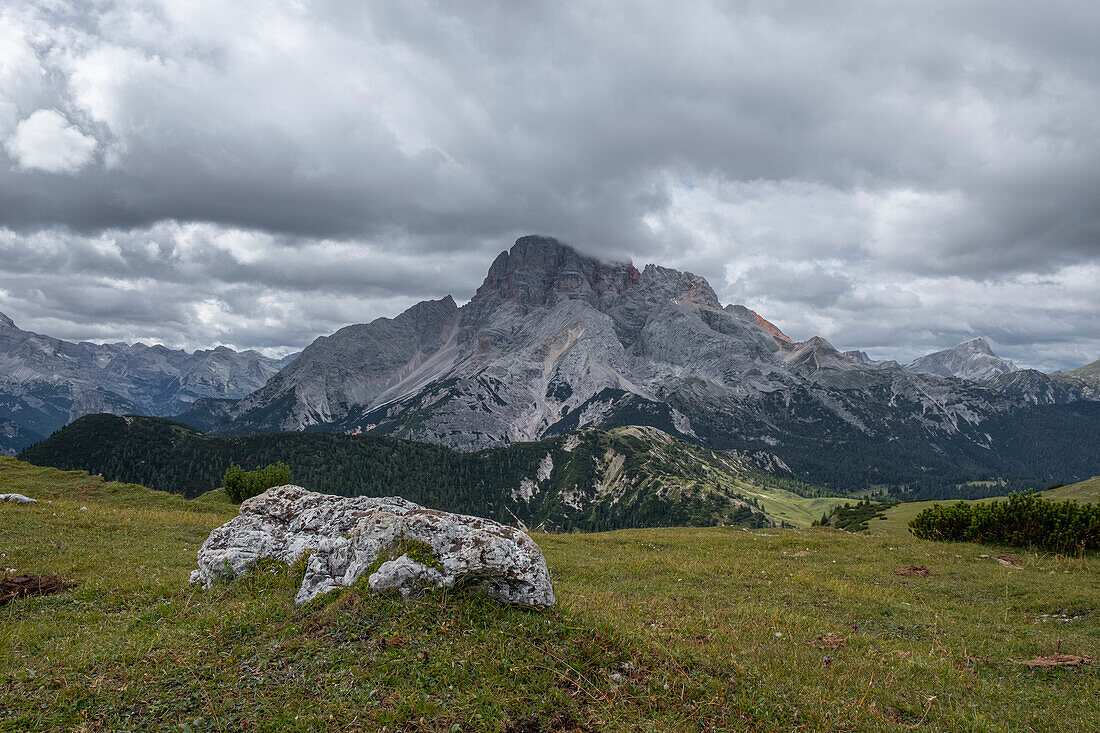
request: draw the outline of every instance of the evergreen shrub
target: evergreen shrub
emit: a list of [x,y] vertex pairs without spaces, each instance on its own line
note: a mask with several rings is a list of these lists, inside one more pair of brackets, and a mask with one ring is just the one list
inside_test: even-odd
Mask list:
[[973,542],[1034,547],[1064,554],[1073,554],[1100,549],[1100,505],[1049,501],[1029,491],[1011,495],[1008,500],[977,504],[936,505],[921,512],[909,524],[910,532],[920,539]]
[[264,492],[271,487],[289,484],[293,482],[291,472],[288,466],[281,462],[251,471],[246,471],[239,465],[231,464],[224,474],[223,485],[230,499],[238,503]]

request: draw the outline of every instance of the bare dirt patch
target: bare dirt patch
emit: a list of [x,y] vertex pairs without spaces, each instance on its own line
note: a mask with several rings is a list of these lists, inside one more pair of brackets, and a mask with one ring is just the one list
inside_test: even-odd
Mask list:
[[809,643],[817,649],[837,650],[846,646],[847,640],[844,636],[834,633],[827,633],[827,634],[815,636]]
[[928,577],[931,575],[931,571],[927,567],[920,565],[911,565],[904,568],[900,568],[893,571],[895,575],[905,576]]
[[1014,569],[1022,569],[1022,565],[1019,565],[1020,561],[1018,557],[1011,555],[999,555],[995,557],[1000,565]]
[[1023,660],[1009,659],[1010,662],[1027,666],[1030,670],[1039,669],[1045,669],[1069,666],[1074,667],[1084,664],[1092,664],[1094,660],[1088,656],[1067,655],[1058,653],[1052,655],[1039,657],[1028,660]]
[[50,576],[32,575],[21,575],[1,578],[0,580],[0,606],[21,597],[33,595],[45,595],[59,592],[75,586],[74,582]]

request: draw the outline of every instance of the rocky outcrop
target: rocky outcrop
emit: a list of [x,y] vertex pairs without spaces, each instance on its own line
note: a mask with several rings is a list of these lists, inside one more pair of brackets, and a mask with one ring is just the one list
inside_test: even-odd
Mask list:
[[538,545],[519,530],[485,519],[427,509],[399,498],[343,498],[311,492],[296,486],[275,487],[242,503],[239,516],[213,531],[199,551],[198,568],[191,574],[191,582],[211,586],[218,577],[236,577],[264,558],[290,563],[310,552],[304,579],[295,601],[300,604],[340,587],[349,587],[364,575],[372,591],[395,589],[408,596],[426,587],[452,587],[459,583],[480,586],[489,596],[503,602],[534,607],[553,606],[554,597],[546,564]]
[[6,494],[0,494],[0,502],[10,502],[26,504],[33,504],[38,502],[34,499],[18,493],[8,493]]

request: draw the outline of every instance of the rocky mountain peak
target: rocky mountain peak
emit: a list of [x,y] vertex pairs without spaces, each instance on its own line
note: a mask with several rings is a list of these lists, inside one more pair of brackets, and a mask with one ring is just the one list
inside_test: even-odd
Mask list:
[[981,337],[976,337],[956,345],[953,349],[960,351],[964,351],[983,354],[991,356],[996,356],[987,341]]
[[425,300],[414,305],[405,312],[398,316],[398,318],[405,318],[411,321],[418,321],[434,317],[453,317],[458,307],[452,296],[448,295],[443,298],[435,300]]
[[912,372],[972,380],[987,379],[1017,371],[1016,365],[1011,361],[998,357],[984,338],[978,337],[963,342],[952,347],[923,356],[907,364],[905,368]]
[[518,238],[510,250],[501,253],[492,264],[484,281],[474,297],[474,301],[495,298],[516,302],[526,306],[545,306],[561,300],[583,299],[595,305],[608,292],[619,292],[638,283],[639,272],[630,263],[606,263],[578,252],[570,246],[550,237],[530,235]]
[[12,320],[7,316],[4,313],[0,312],[0,327],[13,329],[17,328]]

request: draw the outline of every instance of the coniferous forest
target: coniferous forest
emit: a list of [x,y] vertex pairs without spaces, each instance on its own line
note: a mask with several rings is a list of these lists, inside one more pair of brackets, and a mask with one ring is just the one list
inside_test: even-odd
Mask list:
[[769,487],[807,496],[824,494],[822,488],[792,479],[772,476],[728,457],[679,441],[652,429],[588,430],[567,436],[462,454],[443,447],[383,436],[351,435],[317,432],[293,432],[212,438],[190,427],[161,418],[99,414],[83,417],[20,454],[23,461],[68,470],[85,470],[111,480],[136,483],[191,498],[220,487],[227,470],[234,464],[246,471],[282,462],[290,469],[296,483],[312,490],[343,496],[399,496],[426,506],[557,530],[604,530],[631,527],[729,524],[764,527],[772,523],[745,489]]

